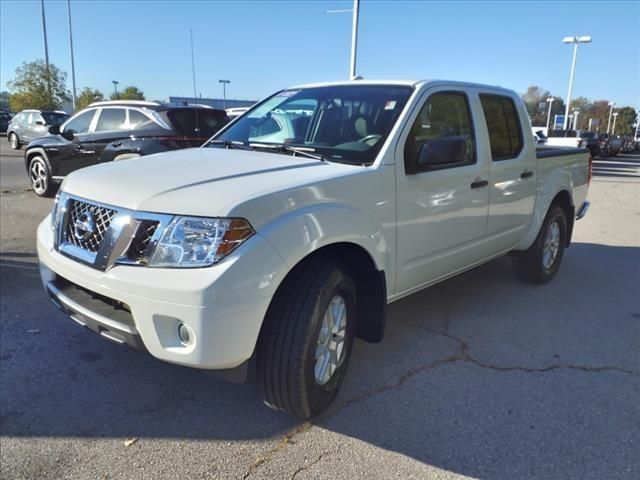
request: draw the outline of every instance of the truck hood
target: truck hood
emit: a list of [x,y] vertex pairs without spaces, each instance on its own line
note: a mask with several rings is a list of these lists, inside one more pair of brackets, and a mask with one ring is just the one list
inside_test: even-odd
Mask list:
[[121,161],[105,163],[76,171],[67,177],[64,183],[64,191],[72,195],[110,205],[141,211],[200,216],[224,216],[229,214],[233,208],[244,201],[263,195],[359,171],[363,167],[318,161],[310,158],[274,153],[215,148],[193,148],[174,151]]

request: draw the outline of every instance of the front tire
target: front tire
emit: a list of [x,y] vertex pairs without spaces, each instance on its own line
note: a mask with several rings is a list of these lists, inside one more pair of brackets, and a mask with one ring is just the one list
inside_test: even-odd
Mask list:
[[258,379],[263,391],[265,402],[272,409],[290,413],[303,420],[316,416],[328,407],[337,394],[344,379],[352,348],[356,322],[356,287],[347,269],[339,263],[329,262],[322,258],[314,258],[295,268],[277,293],[267,314],[258,346],[257,357]]
[[53,181],[51,177],[50,171],[46,162],[41,156],[37,155],[30,160],[29,167],[29,176],[33,190],[38,196],[47,197],[52,196],[54,189]]
[[15,132],[11,132],[8,137],[8,139],[10,146],[13,150],[18,150],[21,148],[21,144],[19,138]]
[[549,282],[557,273],[562,259],[567,237],[567,219],[564,210],[556,205],[552,205],[549,210],[538,235],[532,246],[525,251],[515,252],[512,256],[512,263],[515,274],[520,280],[531,283],[542,284]]

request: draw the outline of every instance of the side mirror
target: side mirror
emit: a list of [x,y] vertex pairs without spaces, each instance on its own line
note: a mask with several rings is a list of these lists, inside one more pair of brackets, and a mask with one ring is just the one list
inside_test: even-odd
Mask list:
[[48,132],[51,134],[56,135],[60,134],[60,126],[58,125],[53,125],[49,127]]
[[418,153],[416,161],[416,167],[421,170],[433,167],[439,167],[451,164],[461,163],[465,161],[466,153],[466,143],[464,137],[460,136],[454,136],[439,138],[427,141],[421,147]]
[[72,141],[74,137],[74,133],[76,133],[71,129],[69,130],[65,130],[61,132],[61,136],[67,140]]

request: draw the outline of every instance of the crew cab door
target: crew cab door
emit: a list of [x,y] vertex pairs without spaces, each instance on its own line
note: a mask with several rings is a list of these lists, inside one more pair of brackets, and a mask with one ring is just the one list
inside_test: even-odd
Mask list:
[[[59,163],[57,171],[59,175],[63,176],[87,165],[87,159],[92,154],[91,148],[88,144],[91,140],[91,129],[95,123],[94,118],[96,113],[96,109],[90,109],[81,112],[70,119],[62,126],[63,137],[68,141],[63,146],[59,147],[59,152],[57,158]],[[70,134],[73,134],[73,138],[69,140]]]
[[489,193],[489,215],[487,227],[487,247],[493,255],[513,248],[522,238],[528,226],[533,212],[536,193],[537,168],[535,147],[531,141],[525,143],[523,125],[529,125],[522,108],[516,108],[521,101],[506,94],[484,93],[480,92],[479,96],[485,121],[481,125],[487,129],[489,145],[485,145],[485,154],[491,158],[489,177],[490,184]]
[[478,136],[474,127],[481,119],[479,100],[465,89],[433,88],[424,93],[404,128],[396,148],[397,234],[397,250],[396,293],[406,293],[477,263],[485,257],[483,246],[488,212],[488,161],[485,150],[478,148]]
[[126,130],[130,128],[127,119],[127,113],[125,108],[121,107],[106,107],[99,110],[95,127],[90,139],[86,142],[85,148],[89,149],[93,152],[84,159],[86,166],[100,162],[102,153],[108,145],[113,143],[116,148],[123,138],[127,136]]

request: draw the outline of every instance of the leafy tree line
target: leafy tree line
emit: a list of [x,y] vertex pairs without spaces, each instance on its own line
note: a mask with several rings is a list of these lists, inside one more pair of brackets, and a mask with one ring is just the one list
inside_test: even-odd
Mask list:
[[[533,125],[538,126],[546,126],[549,107],[548,98],[553,98],[550,127],[556,115],[564,115],[566,106],[563,99],[538,86],[530,86],[522,96]],[[577,130],[589,130],[589,119],[593,120],[592,131],[606,132],[610,109],[608,100],[601,100],[591,101],[585,97],[577,97],[571,101],[570,114],[573,114],[574,109],[579,109]],[[614,112],[618,113],[616,124],[615,133],[621,135],[630,135],[634,134],[637,117],[636,110],[630,106],[619,108],[614,107]],[[610,125],[613,127],[613,117]]]
[[[25,109],[41,109],[46,110],[61,109],[65,103],[71,101],[72,93],[68,90],[66,85],[67,77],[66,73],[51,63],[48,69],[43,59],[28,63],[26,62],[16,69],[14,79],[7,84],[9,91],[0,93],[0,100],[3,104],[2,108],[7,108],[14,112],[18,112]],[[76,110],[78,111],[97,101],[105,100],[104,94],[97,89],[86,87],[77,95],[76,104]],[[120,92],[111,94],[109,98],[113,100],[145,100],[144,93],[136,86],[127,86]]]

